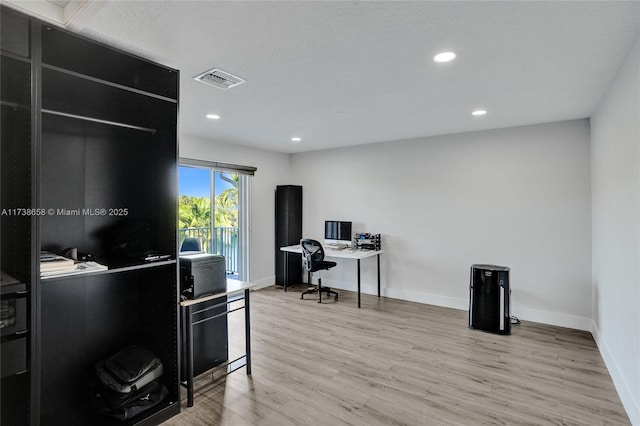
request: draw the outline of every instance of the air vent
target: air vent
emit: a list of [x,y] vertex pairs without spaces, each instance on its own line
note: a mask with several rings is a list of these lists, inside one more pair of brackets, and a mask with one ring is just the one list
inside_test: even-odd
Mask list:
[[216,87],[225,90],[229,89],[245,82],[246,80],[221,70],[217,68],[215,68],[198,75],[193,79]]

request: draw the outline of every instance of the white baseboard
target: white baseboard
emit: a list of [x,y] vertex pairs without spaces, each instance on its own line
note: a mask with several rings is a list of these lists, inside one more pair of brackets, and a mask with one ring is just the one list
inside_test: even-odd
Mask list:
[[255,286],[253,290],[259,290],[266,287],[273,285],[274,285],[275,281],[275,275],[257,280],[250,281],[257,285]]
[[611,377],[615,387],[632,425],[640,426],[640,409],[627,381],[604,342],[602,341],[600,332],[595,322],[591,320],[591,326],[590,330],[592,334]]
[[398,289],[391,289],[387,288],[380,291],[386,297],[433,305],[445,307],[462,310],[469,310],[469,300],[430,293],[414,292]]
[[[592,320],[589,318],[570,315],[561,313],[545,311],[533,309],[514,307],[510,313],[516,316],[520,319],[586,331],[590,331]],[[470,301],[466,298],[458,298],[430,293],[406,291],[407,290],[388,288],[382,288],[381,291],[382,296],[408,301],[428,304],[462,310],[468,310]],[[342,289],[351,291],[355,290],[353,283],[346,283],[330,280],[322,280],[329,286],[338,289]],[[377,289],[369,285],[362,288],[361,292],[364,294],[377,294]]]
[[590,331],[592,320],[589,318],[554,312],[525,308],[516,308],[511,311],[512,315],[516,316],[520,319],[552,325],[586,331]]

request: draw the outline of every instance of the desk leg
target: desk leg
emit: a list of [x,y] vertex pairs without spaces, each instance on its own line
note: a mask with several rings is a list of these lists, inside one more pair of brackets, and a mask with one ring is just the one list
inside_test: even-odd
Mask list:
[[250,290],[246,288],[245,293],[244,305],[245,315],[245,337],[246,359],[246,369],[247,375],[251,375],[251,351],[250,328]]
[[377,275],[378,293],[378,297],[382,296],[381,295],[380,281],[380,254],[378,254],[377,257]]
[[288,252],[284,252],[283,259],[284,266],[283,275],[283,283],[284,291],[287,292],[287,282],[289,277],[288,276]]
[[360,263],[360,259],[357,259],[357,290],[358,308],[362,307],[361,306],[361,278]]
[[187,348],[186,361],[187,379],[186,377],[187,385],[188,407],[192,407],[194,403],[193,388],[194,382],[193,378],[194,374],[193,359],[193,353],[194,351],[192,313],[192,307],[187,305],[185,319],[187,321],[186,334]]

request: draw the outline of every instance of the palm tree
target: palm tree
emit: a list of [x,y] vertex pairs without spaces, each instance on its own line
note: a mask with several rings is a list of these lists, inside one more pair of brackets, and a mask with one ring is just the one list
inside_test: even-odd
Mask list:
[[239,175],[233,174],[227,177],[224,173],[220,173],[220,177],[231,184],[232,186],[226,189],[215,198],[215,226],[238,227],[238,187]]
[[185,195],[181,195],[179,201],[179,216],[180,228],[209,227],[211,218],[211,207],[209,197],[194,197]]

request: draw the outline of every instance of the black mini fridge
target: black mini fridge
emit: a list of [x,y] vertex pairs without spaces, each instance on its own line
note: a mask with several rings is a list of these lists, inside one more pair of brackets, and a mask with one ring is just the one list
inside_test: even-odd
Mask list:
[[502,266],[477,264],[471,266],[470,285],[469,326],[471,328],[499,334],[510,334],[511,327],[509,299],[510,292],[509,281],[509,274],[510,268]]

